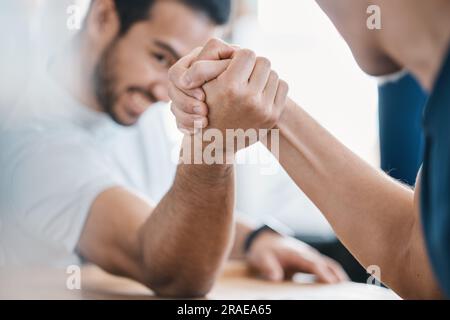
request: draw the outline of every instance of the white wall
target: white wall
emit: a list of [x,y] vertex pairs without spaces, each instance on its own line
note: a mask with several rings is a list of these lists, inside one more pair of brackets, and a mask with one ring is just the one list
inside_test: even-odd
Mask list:
[[78,5],[82,11],[86,9],[91,0],[1,0],[0,5],[0,68],[1,72],[0,79],[0,127],[10,113],[28,82],[28,77],[35,67],[46,63],[47,59],[76,33],[76,30],[70,30],[67,26],[67,20],[70,16],[67,12],[67,8],[72,5]]

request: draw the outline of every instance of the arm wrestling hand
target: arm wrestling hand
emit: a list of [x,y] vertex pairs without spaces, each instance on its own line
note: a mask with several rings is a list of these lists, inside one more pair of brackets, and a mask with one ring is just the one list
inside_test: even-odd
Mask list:
[[[194,121],[200,122],[205,127],[218,129],[223,132],[227,129],[269,129],[275,126],[284,108],[289,86],[271,69],[271,64],[266,58],[258,57],[250,50],[232,47],[218,40],[211,40],[195,58],[198,51],[194,52],[188,57],[182,59],[170,70],[169,75],[171,81],[169,93],[172,99],[172,110],[177,119],[178,126],[182,129],[187,129],[192,133],[194,129]],[[193,98],[189,92],[203,87],[203,95]]]

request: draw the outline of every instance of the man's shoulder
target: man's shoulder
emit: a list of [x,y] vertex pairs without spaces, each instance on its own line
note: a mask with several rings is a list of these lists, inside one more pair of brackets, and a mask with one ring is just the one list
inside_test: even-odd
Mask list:
[[77,133],[59,130],[40,130],[37,128],[28,128],[19,130],[3,132],[0,141],[0,147],[2,151],[0,158],[4,174],[11,177],[23,173],[31,173],[30,171],[51,173],[60,170],[74,170],[95,165],[102,165],[102,155],[90,140],[89,136],[82,133]]
[[5,135],[1,138],[3,142],[0,146],[2,150],[0,157],[0,164],[2,168],[0,175],[0,190],[6,191],[3,196],[9,194],[11,198],[4,201],[14,201],[15,205],[24,204],[20,206],[34,205],[43,199],[56,198],[64,195],[82,193],[89,190],[109,185],[117,184],[118,180],[107,157],[104,157],[102,153],[79,136],[49,131],[43,132],[32,130],[26,130],[19,133],[8,133],[5,141]]
[[2,148],[13,150],[21,149],[22,151],[27,150],[33,150],[37,151],[45,148],[48,152],[50,148],[68,148],[66,149],[86,147],[92,144],[92,139],[89,134],[81,130],[66,128],[50,127],[38,124],[36,125],[25,125],[22,127],[18,127],[12,130],[7,130],[3,131],[0,140]]

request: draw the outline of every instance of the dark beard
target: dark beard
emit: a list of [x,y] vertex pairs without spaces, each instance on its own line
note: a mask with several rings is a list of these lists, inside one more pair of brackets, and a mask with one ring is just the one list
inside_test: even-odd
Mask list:
[[116,93],[116,86],[117,80],[114,71],[114,51],[118,39],[115,39],[105,50],[100,58],[99,62],[95,68],[93,78],[96,98],[103,112],[107,113],[114,121],[120,125],[126,125],[120,121],[114,111],[114,107],[117,101],[118,97]]
[[[100,58],[99,62],[94,70],[93,81],[96,99],[102,111],[109,115],[117,124],[124,126],[130,126],[130,125],[122,122],[117,115],[114,108],[118,101],[119,95],[117,91],[118,75],[115,71],[116,64],[116,46],[119,38],[116,38],[105,50]],[[148,101],[152,103],[158,102],[152,92],[138,86],[131,86],[126,90],[129,92],[138,92],[147,97]]]

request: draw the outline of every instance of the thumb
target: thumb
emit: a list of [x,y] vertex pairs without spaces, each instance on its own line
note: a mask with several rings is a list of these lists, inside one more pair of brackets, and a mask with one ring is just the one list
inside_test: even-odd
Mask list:
[[262,277],[270,281],[282,281],[284,278],[284,273],[283,269],[281,265],[274,255],[270,254],[266,254],[261,257],[261,260],[258,266],[260,272]]
[[219,60],[230,59],[236,49],[236,46],[230,45],[216,38],[212,38],[214,39],[209,40],[203,48],[199,53],[196,59],[197,61],[204,60]]
[[186,56],[182,58],[174,65],[170,68],[168,73],[169,79],[174,85],[174,86],[182,91],[187,95],[201,101],[204,100],[204,93],[202,89],[198,88],[191,90],[185,89],[183,90],[184,86],[181,80],[183,75],[188,69],[196,60],[196,58],[203,48],[200,47],[195,49],[191,53]]
[[224,72],[228,67],[230,63],[229,59],[225,60],[215,61],[198,61],[192,64],[190,68],[185,71],[181,78],[181,83],[185,89],[192,89],[202,87],[206,83],[216,78]]

